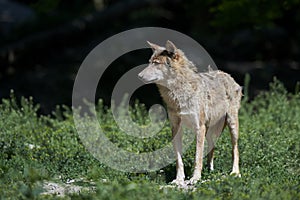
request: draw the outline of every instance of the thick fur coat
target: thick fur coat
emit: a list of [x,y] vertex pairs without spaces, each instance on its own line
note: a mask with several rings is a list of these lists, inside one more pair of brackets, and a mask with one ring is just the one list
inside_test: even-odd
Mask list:
[[178,49],[172,42],[167,41],[166,46],[162,47],[148,42],[153,50],[153,54],[149,61],[149,66],[142,71],[138,76],[146,83],[156,83],[163,99],[167,106],[169,119],[172,127],[173,141],[174,148],[177,160],[177,174],[176,178],[173,182],[177,184],[184,184],[185,177],[182,159],[182,127],[183,125],[192,129],[196,134],[196,145],[195,167],[193,177],[187,182],[192,184],[196,182],[201,178],[202,162],[204,151],[204,140],[206,136],[208,144],[208,167],[213,170],[214,137],[219,137],[226,124],[230,128],[232,143],[233,165],[232,174],[240,175],[239,168],[238,137],[238,111],[240,107],[240,102],[242,94],[241,88],[228,73],[217,70],[212,70],[209,68],[208,72],[202,73],[198,73],[195,66],[185,55],[182,50]]

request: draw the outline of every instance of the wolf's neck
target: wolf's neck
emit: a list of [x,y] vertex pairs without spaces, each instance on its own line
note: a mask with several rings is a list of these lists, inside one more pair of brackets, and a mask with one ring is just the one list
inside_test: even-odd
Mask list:
[[190,109],[198,104],[197,100],[199,100],[199,95],[201,95],[200,91],[199,90],[201,84],[200,77],[195,73],[193,73],[193,76],[189,77],[183,76],[183,74],[178,74],[175,78],[168,80],[167,79],[167,84],[165,86],[159,85],[158,86],[160,92],[163,99],[167,105],[167,106],[177,110],[178,111],[183,112],[186,110],[190,110]]

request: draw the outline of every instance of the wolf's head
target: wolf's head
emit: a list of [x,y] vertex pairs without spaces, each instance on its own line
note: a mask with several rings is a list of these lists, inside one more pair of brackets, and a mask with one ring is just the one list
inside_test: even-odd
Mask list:
[[146,83],[153,83],[164,84],[165,81],[175,77],[182,71],[190,71],[195,72],[197,71],[192,62],[187,59],[183,52],[174,45],[171,41],[167,41],[165,47],[162,47],[152,43],[148,42],[153,51],[153,55],[151,57],[149,61],[149,65],[138,75],[141,80]]

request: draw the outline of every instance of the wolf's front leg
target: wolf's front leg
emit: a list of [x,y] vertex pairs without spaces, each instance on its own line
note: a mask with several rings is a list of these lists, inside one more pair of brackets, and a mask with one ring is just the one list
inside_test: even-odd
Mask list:
[[176,179],[172,181],[172,184],[181,185],[185,184],[184,183],[185,174],[184,173],[184,166],[182,158],[182,133],[181,120],[178,118],[174,118],[170,117],[171,119],[172,128],[173,140],[172,140],[176,158],[176,170],[177,172]]
[[181,124],[178,129],[177,134],[174,136],[173,141],[174,150],[176,155],[176,168],[177,172],[176,179],[171,182],[177,184],[175,185],[180,185],[184,184],[185,175],[184,172],[184,166],[182,158],[182,137]]
[[189,181],[188,183],[190,184],[194,184],[201,179],[201,175],[203,164],[204,145],[204,144],[206,129],[205,125],[200,125],[200,128],[197,128],[196,131],[196,150],[195,161],[195,165],[194,172],[192,177]]

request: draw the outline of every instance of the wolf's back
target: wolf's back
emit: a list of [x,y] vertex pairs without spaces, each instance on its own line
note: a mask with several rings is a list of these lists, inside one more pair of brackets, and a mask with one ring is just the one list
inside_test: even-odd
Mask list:
[[228,113],[234,110],[238,110],[240,106],[240,102],[242,93],[241,92],[241,88],[234,80],[230,75],[221,71],[217,70],[215,71],[211,71],[204,73],[199,73],[201,81],[200,80],[201,87],[199,92],[203,94],[199,100],[199,105],[204,108],[206,114],[207,120],[213,123],[217,123],[218,120],[223,117]]
[[236,101],[239,102],[241,98],[242,94],[242,87],[237,83],[235,81],[229,74],[219,70],[214,70],[216,71],[210,71],[205,73],[201,73],[203,78],[205,78],[211,88],[208,89],[215,90],[217,90],[215,92],[221,93],[225,92],[226,97],[230,100]]
[[[237,83],[235,81],[230,75],[224,72],[219,72],[218,78],[220,79],[222,85],[223,83],[224,87],[224,88],[226,92],[227,97],[231,102],[231,104],[236,104],[236,106],[240,107],[240,102],[242,95],[242,87]],[[233,106],[235,105],[231,105]]]

